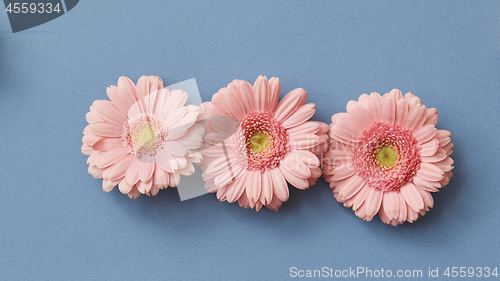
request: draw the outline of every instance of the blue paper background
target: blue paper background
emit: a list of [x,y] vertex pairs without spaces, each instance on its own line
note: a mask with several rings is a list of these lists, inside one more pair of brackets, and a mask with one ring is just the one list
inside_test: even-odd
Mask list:
[[[290,280],[290,268],[307,269],[363,267],[374,270],[423,270],[424,276],[438,266],[440,277],[446,267],[500,267],[499,178],[500,1],[293,1],[90,1],[81,2],[67,14],[43,25],[13,35],[5,12],[0,12],[0,134],[4,149],[0,150],[0,280]],[[158,75],[168,85],[195,77],[204,100],[236,78],[253,81],[261,74],[281,77],[282,95],[300,86],[309,92],[309,101],[317,104],[316,120],[329,122],[331,115],[345,110],[346,103],[364,93],[385,93],[395,88],[416,93],[427,107],[437,107],[440,114],[438,128],[452,131],[455,167],[451,183],[434,196],[436,206],[424,217],[396,228],[385,225],[377,218],[365,223],[335,200],[323,179],[306,191],[291,189],[290,198],[277,213],[266,209],[257,212],[218,200],[211,194],[181,202],[175,189],[162,190],[158,196],[131,200],[116,189],[107,194],[102,191],[101,182],[87,173],[86,157],[80,151],[86,112],[94,100],[107,99],[106,88],[124,74],[135,81],[142,75]]]

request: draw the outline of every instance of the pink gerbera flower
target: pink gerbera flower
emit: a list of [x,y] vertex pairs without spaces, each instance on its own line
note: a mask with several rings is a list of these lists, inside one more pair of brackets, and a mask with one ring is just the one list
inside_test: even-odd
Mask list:
[[333,114],[329,132],[330,140],[330,150],[324,154],[324,164],[323,175],[333,189],[334,197],[346,207],[352,207],[358,217],[370,221],[377,213],[383,222],[395,226],[406,221],[412,222],[425,214],[434,203],[430,192],[436,192],[440,188],[447,185],[452,175],[453,161],[449,156],[452,152],[453,145],[450,141],[450,132],[445,130],[437,130],[435,126],[438,120],[437,110],[433,108],[426,108],[418,97],[411,93],[407,93],[404,98],[399,90],[395,89],[381,96],[377,93],[361,95],[358,101],[350,101],[347,105],[347,113]]
[[102,186],[105,192],[110,192],[117,184],[120,191],[134,199],[141,194],[156,195],[160,190],[169,186],[176,187],[180,180],[180,174],[189,175],[195,170],[193,164],[201,160],[201,153],[194,151],[201,146],[205,132],[203,126],[195,123],[198,115],[201,111],[199,107],[192,105],[183,106],[187,99],[188,93],[178,90],[171,91],[165,88],[160,78],[151,76],[144,76],[139,79],[137,86],[128,78],[122,76],[118,81],[117,86],[112,86],[107,89],[107,93],[110,100],[98,100],[93,103],[86,117],[89,124],[84,130],[82,152],[88,156],[89,172],[96,178],[103,178]]
[[237,200],[242,207],[250,207],[258,210],[263,206],[276,210],[290,197],[287,182],[299,189],[305,189],[316,182],[321,173],[318,155],[327,150],[328,142],[327,125],[320,122],[308,121],[315,112],[315,104],[306,104],[307,92],[301,88],[291,91],[278,103],[281,84],[278,78],[274,77],[269,80],[264,76],[259,76],[253,86],[246,81],[234,80],[225,88],[220,89],[212,98],[212,102],[207,102],[202,105],[210,124],[209,132],[205,138],[208,148],[203,150],[205,166],[203,176],[208,192],[217,192],[217,197],[222,201],[226,200],[231,203]]

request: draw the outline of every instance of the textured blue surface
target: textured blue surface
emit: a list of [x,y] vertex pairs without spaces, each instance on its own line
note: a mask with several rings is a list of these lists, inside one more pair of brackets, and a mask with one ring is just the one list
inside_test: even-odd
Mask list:
[[[5,12],[0,12],[0,134],[4,149],[0,151],[0,280],[290,280],[290,268],[307,269],[363,267],[374,270],[422,270],[426,277],[429,268],[439,267],[440,276],[447,266],[500,267],[499,180],[500,1],[322,1],[237,3],[233,1],[97,1],[86,0],[59,19],[13,35]],[[416,93],[427,107],[437,107],[440,114],[438,128],[450,130],[454,144],[455,170],[450,184],[434,195],[435,207],[424,217],[396,228],[385,225],[377,218],[365,223],[335,200],[323,179],[306,191],[291,189],[290,198],[277,213],[264,209],[258,212],[217,200],[212,194],[181,202],[175,189],[164,190],[156,197],[141,196],[138,200],[131,200],[116,189],[107,194],[102,191],[101,182],[87,173],[86,157],[80,151],[86,112],[95,99],[107,99],[106,88],[124,74],[135,81],[142,75],[158,75],[168,85],[195,77],[204,100],[236,78],[253,81],[261,74],[281,77],[283,94],[299,86],[309,91],[309,101],[317,104],[316,120],[328,122],[332,114],[345,110],[346,103],[364,93],[375,91],[383,93],[395,88]]]

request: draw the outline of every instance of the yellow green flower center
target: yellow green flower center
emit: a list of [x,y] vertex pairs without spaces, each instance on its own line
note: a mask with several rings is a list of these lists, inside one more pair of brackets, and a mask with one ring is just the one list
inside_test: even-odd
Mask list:
[[397,159],[397,157],[396,150],[390,146],[382,146],[376,153],[376,158],[381,166],[388,167],[390,167],[394,165]]
[[250,140],[250,147],[253,151],[258,153],[261,152],[266,151],[269,145],[269,140],[268,136],[264,133],[257,131],[252,134]]
[[148,125],[141,128],[137,133],[137,140],[144,145],[147,144],[155,139],[155,134],[149,123]]

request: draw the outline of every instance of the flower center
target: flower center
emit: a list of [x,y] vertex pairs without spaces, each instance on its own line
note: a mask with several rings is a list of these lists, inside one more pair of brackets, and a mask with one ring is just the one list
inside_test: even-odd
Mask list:
[[144,145],[145,144],[147,144],[155,139],[155,134],[149,123],[148,125],[140,129],[137,133],[137,140]]
[[267,135],[261,132],[256,131],[258,132],[254,132],[250,138],[250,147],[253,151],[257,153],[265,151],[268,148],[269,144],[269,139]]
[[357,174],[365,180],[371,186],[380,190],[387,191],[397,190],[411,179],[415,173],[420,162],[418,143],[416,139],[412,136],[411,132],[398,126],[391,126],[381,122],[377,122],[365,131],[354,147],[352,157],[352,163],[356,170]]
[[125,147],[127,148],[128,152],[140,159],[140,158],[154,156],[163,146],[167,134],[167,130],[163,125],[160,119],[155,114],[151,114],[139,114],[128,120],[125,124],[121,138]]
[[379,162],[381,166],[388,167],[389,167],[393,166],[397,159],[397,155],[395,149],[389,146],[382,146],[376,153],[376,158]]
[[267,170],[275,167],[284,156],[287,150],[289,149],[287,145],[288,137],[284,130],[274,118],[273,113],[267,112],[253,112],[248,114],[246,118],[242,120],[237,131],[233,136],[233,140],[235,144],[233,148],[234,155],[238,158],[239,163],[251,170]]

